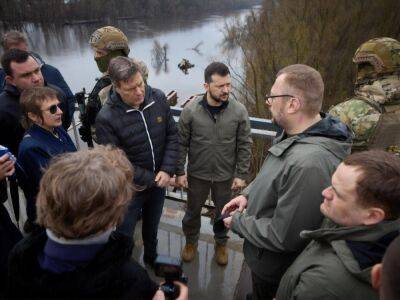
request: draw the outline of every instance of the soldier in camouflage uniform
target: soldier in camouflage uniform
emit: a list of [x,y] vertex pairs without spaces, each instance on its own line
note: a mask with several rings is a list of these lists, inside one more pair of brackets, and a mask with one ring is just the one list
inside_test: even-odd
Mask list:
[[[83,141],[87,142],[89,146],[93,146],[92,136],[96,141],[94,131],[94,124],[97,115],[108,96],[110,90],[112,86],[110,78],[107,71],[110,60],[115,57],[122,56],[127,57],[130,51],[127,36],[119,29],[111,26],[108,26],[97,29],[90,38],[89,43],[94,51],[94,58],[99,70],[103,74],[101,78],[98,79],[93,89],[88,96],[85,112],[81,117],[82,121],[82,125],[79,129],[80,134]],[[147,81],[148,74],[148,70],[143,61],[133,60],[138,64],[145,82]]]
[[383,149],[391,152],[400,153],[400,109],[400,42],[391,38],[384,37],[372,39],[362,44],[357,50],[353,58],[353,62],[357,65],[357,77],[355,85],[355,95],[350,99],[331,108],[329,113],[338,117],[351,128],[354,133],[353,147],[351,151],[359,151],[377,148]]

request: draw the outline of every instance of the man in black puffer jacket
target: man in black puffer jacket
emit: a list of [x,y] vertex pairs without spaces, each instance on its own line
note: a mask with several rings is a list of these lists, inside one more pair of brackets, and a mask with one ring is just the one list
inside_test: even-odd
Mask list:
[[142,232],[144,247],[144,261],[152,266],[157,255],[157,230],[163,207],[165,193],[165,189],[169,184],[170,177],[174,174],[176,165],[178,150],[177,132],[176,125],[163,92],[145,85],[140,69],[132,60],[126,57],[117,57],[110,62],[108,71],[113,84],[113,89],[97,117],[95,125],[97,140],[100,144],[112,144],[124,150],[135,170],[134,182],[140,191],[135,195],[135,201],[132,201],[122,223],[117,230],[131,237],[141,210],[143,219]]

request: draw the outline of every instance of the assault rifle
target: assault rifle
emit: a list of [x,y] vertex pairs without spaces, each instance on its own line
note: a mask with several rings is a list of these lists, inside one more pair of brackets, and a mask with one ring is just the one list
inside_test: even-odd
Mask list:
[[79,132],[81,136],[81,139],[89,145],[87,146],[93,148],[93,141],[91,133],[91,125],[88,118],[86,110],[86,105],[85,101],[87,97],[86,91],[83,87],[82,91],[78,92],[75,94],[75,98],[77,102],[80,114],[80,118],[82,126],[79,128]]

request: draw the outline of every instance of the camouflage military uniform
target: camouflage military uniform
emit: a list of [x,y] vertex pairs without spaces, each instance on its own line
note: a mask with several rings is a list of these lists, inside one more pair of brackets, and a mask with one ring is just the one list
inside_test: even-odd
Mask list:
[[[352,150],[357,151],[366,150],[370,148],[384,148],[389,151],[400,152],[399,146],[397,142],[400,130],[395,130],[389,131],[388,126],[382,127],[377,125],[383,123],[384,118],[388,114],[397,118],[400,114],[400,42],[389,38],[380,38],[371,40],[361,45],[357,51],[353,60],[357,65],[357,78],[354,97],[331,108],[329,113],[340,118],[342,122],[346,123],[354,133],[353,146]],[[386,137],[387,141],[384,143],[377,143],[379,136],[390,135]],[[394,119],[390,122],[393,128],[397,121]],[[400,129],[400,123],[397,124]]]
[[[111,26],[107,26],[98,29],[93,33],[89,41],[89,43],[94,50],[104,50],[107,54],[99,57],[94,57],[100,71],[104,73],[102,77],[98,79],[93,89],[88,96],[86,107],[86,112],[81,116],[82,122],[82,126],[79,130],[82,140],[86,142],[91,146],[92,144],[92,136],[94,140],[96,140],[94,127],[95,120],[98,113],[105,102],[112,87],[111,80],[106,72],[108,67],[109,61],[113,58],[119,56],[128,56],[130,51],[127,38],[123,32],[117,28]],[[148,76],[148,69],[144,62],[133,59],[138,66],[146,83]]]
[[[110,91],[112,87],[111,82],[108,75],[104,75],[103,77],[98,80],[100,81],[104,81],[108,82],[109,80],[109,83],[107,84],[98,91],[97,94],[99,98],[101,105],[102,106],[103,106],[108,97],[109,91]],[[146,84],[148,77],[148,69],[146,65],[143,61],[137,60],[133,58],[134,63],[137,64],[142,75],[144,81]],[[93,89],[92,94],[96,89],[96,85]]]

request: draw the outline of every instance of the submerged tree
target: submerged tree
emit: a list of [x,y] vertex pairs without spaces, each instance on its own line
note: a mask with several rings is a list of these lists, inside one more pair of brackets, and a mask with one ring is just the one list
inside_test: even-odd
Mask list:
[[167,64],[168,60],[167,55],[167,51],[169,47],[167,43],[162,46],[158,40],[154,40],[153,47],[151,51],[151,55],[152,65],[158,75],[163,67],[165,73],[168,73],[168,66]]

